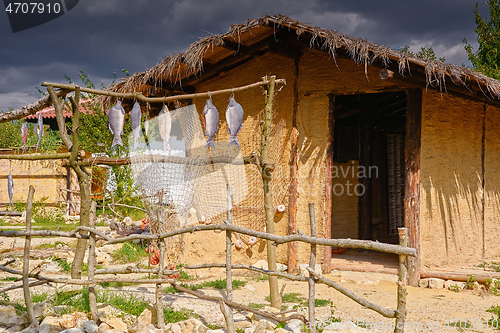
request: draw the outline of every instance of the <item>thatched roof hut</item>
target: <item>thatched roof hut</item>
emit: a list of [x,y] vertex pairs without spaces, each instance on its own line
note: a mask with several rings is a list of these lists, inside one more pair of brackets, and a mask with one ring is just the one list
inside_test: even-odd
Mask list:
[[[160,96],[217,90],[253,83],[270,74],[287,80],[287,85],[277,94],[275,104],[275,124],[276,144],[274,160],[282,175],[278,177],[286,191],[279,192],[277,202],[287,205],[287,212],[277,225],[277,232],[283,234],[308,230],[308,202],[315,201],[319,235],[326,237],[370,239],[397,243],[397,228],[403,226],[410,228],[410,244],[418,249],[419,257],[411,262],[411,282],[415,284],[423,270],[455,264],[471,265],[500,256],[500,247],[496,241],[500,234],[500,179],[495,172],[500,166],[500,141],[496,134],[500,129],[500,83],[476,71],[435,60],[423,59],[360,39],[353,38],[334,31],[311,26],[280,15],[266,16],[231,26],[227,34],[210,36],[196,41],[184,52],[165,58],[156,66],[112,85],[108,89],[117,92],[141,92],[146,96]],[[249,154],[260,146],[254,134],[259,125],[263,104],[260,92],[251,91],[235,95],[245,110],[245,120],[241,137],[243,155]],[[292,268],[308,261],[309,246],[290,244],[278,246],[278,255]],[[322,264],[325,270],[331,270],[331,248],[323,248]],[[213,100],[220,111],[227,104],[227,100],[221,97]],[[216,140],[227,140],[223,121]],[[192,100],[198,111],[203,110],[204,100]],[[110,106],[115,101],[108,96],[104,101]]]

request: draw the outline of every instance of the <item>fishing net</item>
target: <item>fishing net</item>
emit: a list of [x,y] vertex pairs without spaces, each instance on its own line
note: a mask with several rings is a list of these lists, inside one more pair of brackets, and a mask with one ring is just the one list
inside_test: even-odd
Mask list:
[[[160,138],[154,120],[150,121],[148,138],[149,146],[145,145],[143,136],[138,140],[143,143],[133,152],[133,168],[145,208],[151,220],[151,232],[155,234],[167,232],[193,224],[223,224],[227,216],[227,187],[231,184],[232,192],[233,216],[232,224],[259,231],[265,231],[265,218],[262,176],[256,165],[244,164],[243,156],[249,156],[260,149],[260,120],[262,113],[257,119],[247,118],[239,135],[240,148],[234,145],[228,146],[227,124],[222,122],[215,137],[215,149],[205,149],[206,139],[196,107],[192,105],[172,110],[172,136],[176,136],[176,144],[171,141],[172,151],[169,153],[153,147],[160,147]],[[284,159],[286,137],[284,120],[273,127],[270,152],[271,162],[276,165],[273,175],[274,207],[286,203],[288,196],[287,176],[285,168],[280,161]],[[176,261],[182,250],[182,238],[172,237],[165,241],[169,261]],[[235,234],[236,238],[251,246],[246,235]],[[134,138],[129,138],[131,145]]]

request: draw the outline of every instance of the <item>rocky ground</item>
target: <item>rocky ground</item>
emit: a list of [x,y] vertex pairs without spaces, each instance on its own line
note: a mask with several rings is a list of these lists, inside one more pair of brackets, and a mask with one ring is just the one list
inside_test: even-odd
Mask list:
[[[408,287],[406,332],[457,331],[457,322],[465,331],[476,332],[495,332],[486,322],[493,317],[486,309],[500,304],[500,298],[481,288],[470,290],[431,289],[427,287]],[[128,316],[105,304],[99,304],[110,320],[103,318],[99,325],[89,320],[85,314],[76,312],[62,317],[56,317],[50,303],[46,301],[45,305],[38,305],[39,317],[46,316],[39,332],[54,332],[76,328],[69,333],[120,332],[157,332],[151,308],[139,318]],[[323,322],[334,317],[341,321],[329,327],[332,331],[359,332],[391,332],[394,320],[385,318],[372,311],[366,309],[328,286],[317,284],[316,293],[317,298],[333,301],[333,306],[324,306],[316,308],[316,321]],[[396,305],[397,276],[378,273],[366,273],[342,271],[334,271],[326,277],[339,283],[361,296],[379,305],[394,309]],[[212,331],[205,325],[225,326],[225,322],[218,303],[199,299],[184,293],[171,294],[163,293],[163,299],[166,305],[175,309],[190,309],[199,316],[197,320],[191,320],[168,326],[166,331],[175,332],[199,332]],[[62,277],[66,276],[50,257],[66,258],[71,263],[74,239],[35,238],[32,242],[32,259],[29,268],[39,271],[42,275]],[[235,279],[247,281],[244,287],[234,291],[234,300],[243,304],[256,303],[269,304],[265,298],[269,294],[268,281],[258,281],[254,273],[236,270],[233,274]],[[249,319],[245,311],[233,311],[239,332],[256,333],[269,331],[276,328],[275,324],[258,318]],[[6,262],[10,257],[17,260],[8,267],[21,270],[23,239],[0,238],[1,263]],[[19,318],[10,306],[1,306],[0,317],[0,332],[15,332],[23,329],[23,317]],[[154,287],[150,285],[106,288],[114,293],[132,294],[154,304]],[[188,272],[195,278],[188,283],[194,283],[226,277],[223,269],[205,269]],[[288,281],[280,278],[278,282],[284,293],[297,293],[305,300],[308,293],[307,283]],[[105,245],[99,247],[98,262],[107,268],[119,266],[112,261],[111,254],[120,245]],[[55,287],[59,291],[68,290],[75,287],[60,284],[49,286],[39,286],[32,288],[32,293],[41,293],[46,292],[50,295],[55,293]],[[3,299],[8,298],[11,302],[23,299],[22,288],[5,292]],[[68,244],[46,249],[34,250],[42,243],[57,241]],[[205,288],[200,291],[208,295],[223,296],[224,290]],[[21,284],[13,281],[0,281],[0,289]],[[430,281],[432,288],[444,288],[443,281]],[[283,329],[296,331],[300,329],[296,321]],[[129,278],[141,278],[145,274],[129,274]],[[4,272],[0,272],[0,279],[13,275]],[[306,314],[306,307],[299,308],[299,312]],[[289,309],[295,304],[288,302]]]

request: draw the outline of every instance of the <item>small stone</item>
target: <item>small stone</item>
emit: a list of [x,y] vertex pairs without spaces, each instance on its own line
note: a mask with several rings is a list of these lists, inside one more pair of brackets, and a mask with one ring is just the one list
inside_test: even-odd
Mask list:
[[435,278],[429,278],[429,288],[432,289],[443,289],[444,287],[444,281],[443,279]]
[[234,324],[236,329],[244,329],[252,326],[252,324],[250,322],[246,321],[236,321]]
[[187,320],[193,324],[193,332],[196,333],[205,333],[208,331],[208,327],[205,326],[201,321],[193,317]]
[[265,306],[263,310],[267,312],[274,313],[272,314],[277,314],[281,312],[281,310],[270,306]]
[[140,322],[136,322],[135,324],[131,326],[128,330],[129,333],[155,333],[154,327],[154,325],[152,330],[149,326],[150,325],[146,325]]
[[45,272],[61,272],[62,270],[62,268],[57,261],[55,261],[51,260],[51,261],[46,262],[41,266],[41,270]]
[[247,319],[252,323],[256,323],[260,320],[259,319],[254,313],[248,313],[246,316]]
[[124,218],[123,223],[128,223],[128,224],[132,223],[132,219],[128,216]]
[[97,306],[98,313],[102,313],[102,316],[109,316],[107,315],[116,316],[123,316],[124,314],[124,312],[118,308],[109,304],[102,304],[102,303]]
[[[309,272],[306,268],[310,266],[307,264],[301,264],[299,265],[300,275],[307,276],[309,276]],[[316,264],[314,269],[316,273],[321,274],[322,274],[322,268],[321,264]]]
[[454,281],[452,280],[447,280],[446,282],[445,280],[444,287],[447,289],[457,291],[463,290],[465,288],[466,284],[465,282]]
[[97,324],[93,321],[91,321],[87,320],[82,323],[82,327],[85,332],[88,333],[96,333],[98,332],[98,328]]
[[107,333],[123,333],[125,332],[118,329],[114,328],[115,329],[111,329],[107,331],[105,332]]
[[112,329],[111,328],[108,324],[104,323],[100,323],[102,324],[100,326],[99,324],[98,333],[103,333],[107,332]]
[[15,308],[9,305],[5,306],[0,306],[0,326],[7,328],[13,327],[18,325],[19,323],[19,319],[17,316]]
[[150,309],[148,308],[146,308],[139,316],[136,321],[145,325],[148,325],[153,323],[152,318],[152,313]]
[[82,329],[78,328],[71,328],[61,331],[61,333],[84,333]]
[[39,333],[54,333],[59,332],[63,330],[59,324],[59,317],[48,316],[44,318],[39,327]]
[[64,329],[74,328],[77,327],[81,327],[82,323],[87,320],[87,316],[85,313],[81,312],[74,312],[76,313],[63,315],[59,320],[59,325]]
[[420,279],[419,282],[419,287],[426,288],[430,287],[429,286],[429,279],[427,278],[423,278],[425,279]]
[[11,249],[11,247],[7,246],[1,246],[0,249],[0,254],[2,253],[9,252]]
[[109,315],[101,318],[101,322],[103,322],[107,324],[112,328],[117,329],[123,332],[127,332],[127,326],[123,321],[112,315]]
[[258,323],[255,328],[254,333],[267,333],[265,332],[267,329],[267,325],[266,321],[263,320]]
[[260,260],[254,264],[253,263],[253,267],[260,268],[266,270],[268,270],[268,265],[267,261],[263,260]]
[[214,330],[209,330],[206,332],[217,333],[226,333],[221,329],[218,329]]

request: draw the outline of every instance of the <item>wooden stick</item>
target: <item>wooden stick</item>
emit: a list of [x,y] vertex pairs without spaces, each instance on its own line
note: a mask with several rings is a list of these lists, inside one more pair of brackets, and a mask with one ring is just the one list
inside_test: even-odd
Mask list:
[[79,238],[88,239],[89,237],[88,235],[80,234],[71,232],[57,231],[45,230],[41,230],[21,231],[12,231],[0,230],[0,237],[17,237],[36,236],[49,237],[56,236],[72,238]]
[[67,159],[70,157],[71,153],[55,153],[53,154],[36,154],[14,155],[0,155],[0,159],[19,160],[41,160],[62,159]]
[[[161,282],[156,284],[156,306],[158,322],[158,325],[162,331],[165,329],[165,319],[163,309],[163,303],[162,294],[163,292]],[[158,272],[158,279],[162,279],[163,275],[165,256],[165,244],[164,240],[160,240],[159,244],[160,252]]]
[[[29,323],[37,325],[38,323],[35,317],[33,310],[33,306],[30,292],[29,287],[28,274],[29,276],[29,258],[31,242],[31,236],[26,236],[25,240],[25,244],[24,251],[22,279],[23,283],[23,289],[25,301],[27,312],[27,318]],[[31,222],[32,212],[33,200],[35,189],[31,184],[29,187],[27,203],[26,218],[26,231],[29,232],[31,231]]]
[[138,207],[124,204],[114,203],[114,206],[120,206],[134,209],[142,211],[147,213],[147,211],[145,209]]
[[[388,244],[365,240],[341,239],[327,239],[297,234],[284,236],[280,236],[263,232],[256,231],[235,226],[221,225],[196,225],[189,227],[156,235],[132,235],[121,238],[114,239],[110,239],[106,244],[118,243],[135,239],[145,239],[149,240],[166,238],[185,233],[190,233],[198,231],[215,230],[230,230],[234,232],[253,236],[264,239],[270,240],[277,244],[282,244],[295,241],[301,241],[307,243],[318,245],[323,245],[335,247],[358,248],[396,254],[405,254],[411,256],[417,255],[415,249],[407,247],[402,247],[398,245]],[[2,236],[1,231],[0,236]]]
[[[46,277],[36,274],[28,274],[28,278],[34,278],[41,281],[74,285],[89,285],[93,283],[96,284],[114,282],[122,283],[139,284],[146,284],[169,283],[174,283],[177,281],[173,279],[158,278],[153,280],[143,279],[137,279],[115,278],[116,277],[110,278],[95,279],[94,281],[74,279],[52,278]],[[11,269],[4,266],[0,265],[0,270],[13,274],[18,275],[23,275],[22,272]]]
[[[143,155],[141,156],[133,156],[129,157],[113,158],[101,156],[86,158],[79,161],[79,164],[83,166],[94,165],[126,165],[134,163],[167,163],[184,164],[189,163],[185,157],[157,155]],[[201,158],[196,161],[191,161],[191,163],[202,164],[208,164],[223,163],[237,165],[258,163],[254,155],[246,156],[241,159],[233,159],[228,156],[220,156],[209,158]],[[69,163],[64,163],[63,167],[69,166]]]
[[[311,333],[316,333],[315,308],[315,279],[313,273],[309,272],[308,286],[309,288],[308,311],[310,330]],[[310,202],[309,205],[309,215],[310,221],[311,237],[316,237],[316,225],[315,216],[314,203]],[[310,257],[309,266],[311,270],[315,270],[316,258],[316,251],[317,253],[316,245],[311,244],[311,252]]]
[[[235,265],[231,265],[231,269],[244,269],[253,271],[268,275],[280,276],[291,280],[300,281],[308,281],[308,278],[300,275],[296,275],[292,274],[273,271],[271,271],[251,266],[240,264]],[[183,268],[188,269],[200,269],[218,267],[224,268],[227,265],[223,264],[212,263],[214,264],[189,265],[183,266]]]
[[[23,288],[25,286],[22,284],[20,285],[18,285],[9,287],[2,289],[0,289],[0,293],[3,293],[12,290]],[[37,286],[49,283],[48,281],[37,281],[30,283],[28,286],[30,287]]]
[[0,211],[0,216],[22,216],[22,213],[21,212],[13,211]]
[[[97,269],[95,273],[96,274],[122,274],[143,273],[150,273],[157,274],[158,276],[159,269],[144,269],[136,267],[128,266],[125,268],[119,268],[101,269]],[[173,275],[180,272],[177,270],[170,270],[166,267],[163,272],[164,275]]]
[[[233,300],[232,279],[231,261],[232,241],[232,235],[230,230],[226,230],[226,290],[226,298],[231,301]],[[225,221],[227,225],[232,225],[232,188],[229,183],[227,186],[227,220]],[[229,329],[229,325],[227,328]],[[232,320],[232,313],[231,318]],[[234,326],[234,320],[233,323]]]
[[[219,90],[211,92],[200,93],[162,97],[145,97],[141,92],[127,93],[119,93],[95,89],[92,89],[80,87],[80,91],[101,95],[122,98],[130,98],[151,103],[165,103],[180,100],[185,100],[206,97],[222,94],[226,94],[245,90],[270,84],[270,80],[263,80],[263,81],[244,86],[234,88]],[[61,84],[57,83],[43,82],[41,86],[61,88],[68,90],[75,90],[77,86],[70,84]],[[276,79],[274,84],[286,84],[285,79]]]
[[[402,333],[404,330],[404,326],[406,314],[406,307],[407,285],[408,276],[407,261],[407,255],[399,255],[399,261],[400,267],[398,276],[397,301],[396,317],[395,328],[394,333]],[[398,228],[398,232],[401,246],[408,246],[408,228]]]
[[390,318],[395,318],[396,314],[395,311],[385,308],[379,306],[360,297],[344,287],[335,282],[324,277],[318,273],[308,267],[306,267],[308,271],[314,275],[318,280],[320,282],[332,287],[361,305],[378,313],[385,317]]
[[[44,109],[52,104],[51,96],[47,95],[37,101],[19,109],[4,113],[0,114],[0,123],[3,123],[11,121],[25,118],[27,116],[34,114],[40,110]],[[58,98],[64,96],[70,92],[70,90],[59,90],[54,94]]]
[[448,271],[426,270],[422,270],[420,273],[420,278],[438,278],[447,280],[462,281],[466,281],[470,279],[470,275],[473,275],[476,279],[477,282],[482,283],[486,283],[488,279],[500,279],[500,273],[497,272],[479,271],[480,270],[463,272],[453,271]]
[[282,313],[281,312],[279,316],[274,314],[252,308],[248,306],[231,301],[225,299],[221,297],[205,295],[183,287],[174,282],[170,284],[176,289],[183,292],[190,294],[199,298],[217,302],[221,301],[226,304],[230,307],[239,309],[256,314],[262,317],[267,318],[279,322],[287,322],[293,319],[301,320],[306,325],[306,320],[303,315],[297,313],[287,316]]
[[223,302],[219,300],[219,303],[221,311],[225,319],[227,332],[232,333],[236,333],[234,322],[233,314],[231,309],[228,305]]
[[[88,269],[88,278],[91,282],[94,280],[96,267],[95,268],[96,260],[96,234],[92,232],[90,233],[89,246]],[[89,305],[92,319],[97,322],[98,318],[97,313],[97,306],[95,288],[95,284],[89,284]],[[91,206],[91,214],[93,215],[89,220],[89,228],[95,228],[96,210],[97,203],[94,201],[92,201]]]

